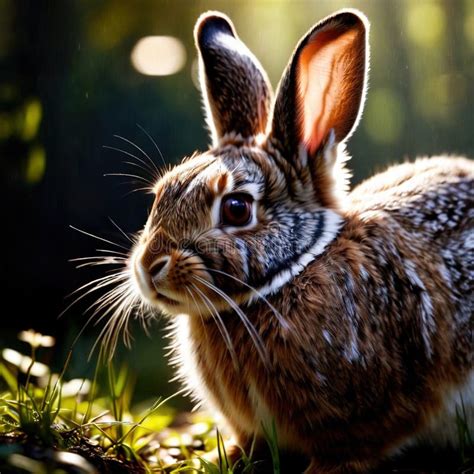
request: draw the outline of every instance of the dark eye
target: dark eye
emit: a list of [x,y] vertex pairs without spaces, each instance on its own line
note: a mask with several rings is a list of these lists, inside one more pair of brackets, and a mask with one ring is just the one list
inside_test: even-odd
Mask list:
[[222,202],[221,215],[222,224],[232,226],[244,226],[250,222],[252,215],[252,205],[253,199],[251,195],[240,193],[236,193],[224,197]]

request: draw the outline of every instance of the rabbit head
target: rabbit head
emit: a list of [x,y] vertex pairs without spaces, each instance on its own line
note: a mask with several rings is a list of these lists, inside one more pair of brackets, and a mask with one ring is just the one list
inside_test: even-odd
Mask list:
[[363,14],[347,9],[326,19],[310,30],[297,46],[280,83],[275,100],[266,74],[259,62],[238,37],[230,20],[220,13],[210,12],[201,16],[194,30],[200,58],[200,76],[207,121],[213,144],[208,151],[195,155],[162,176],[155,186],[155,200],[147,223],[132,253],[131,266],[135,284],[146,301],[167,313],[176,314],[182,312],[207,314],[211,311],[251,302],[252,298],[272,294],[302,270],[335,238],[342,223],[339,211],[347,174],[344,169],[344,142],[352,133],[360,116],[367,82],[367,22]]

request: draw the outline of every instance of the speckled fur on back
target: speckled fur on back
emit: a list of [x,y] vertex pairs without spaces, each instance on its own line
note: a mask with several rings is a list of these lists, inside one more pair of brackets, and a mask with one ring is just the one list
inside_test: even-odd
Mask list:
[[195,155],[167,173],[156,183],[154,208],[130,256],[131,285],[143,303],[170,316],[174,359],[180,377],[197,400],[214,408],[230,426],[240,445],[248,449],[254,436],[263,444],[263,428],[275,423],[280,445],[311,458],[307,473],[365,472],[394,451],[419,440],[455,442],[455,407],[463,397],[469,424],[474,422],[473,322],[474,304],[474,164],[466,158],[447,156],[421,159],[389,168],[349,192],[344,145],[360,118],[367,82],[368,48],[368,22],[361,13],[347,9],[323,20],[307,33],[296,48],[274,98],[267,77],[256,59],[239,39],[228,17],[213,11],[200,17],[195,32],[200,57],[205,106],[213,143],[208,151]]

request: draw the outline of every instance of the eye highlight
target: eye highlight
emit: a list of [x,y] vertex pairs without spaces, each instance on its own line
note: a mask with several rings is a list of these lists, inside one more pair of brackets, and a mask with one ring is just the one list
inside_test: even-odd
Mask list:
[[221,221],[223,225],[232,226],[243,226],[249,223],[252,217],[252,206],[253,198],[251,195],[244,193],[234,193],[228,195],[223,198],[221,208]]

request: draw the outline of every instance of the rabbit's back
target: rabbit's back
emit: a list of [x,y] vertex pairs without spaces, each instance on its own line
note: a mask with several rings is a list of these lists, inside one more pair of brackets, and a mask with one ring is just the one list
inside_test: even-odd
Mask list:
[[391,213],[407,230],[420,233],[439,243],[445,243],[452,237],[463,237],[464,231],[471,229],[474,225],[474,165],[472,160],[455,157],[418,158],[415,162],[392,166],[384,172],[376,175],[357,186],[350,195],[350,209],[362,215],[366,212],[381,211]]
[[[437,444],[456,443],[458,436],[456,432],[456,421],[461,398],[469,421],[474,422],[474,359],[473,352],[474,300],[474,165],[471,160],[455,157],[434,157],[394,166],[360,184],[350,195],[349,214],[356,215],[364,221],[370,221],[374,215],[385,215],[386,231],[396,237],[393,243],[398,247],[401,239],[414,248],[413,261],[434,275],[442,275],[442,285],[437,288],[446,291],[453,307],[452,324],[456,348],[452,350],[452,362],[458,367],[464,367],[464,382],[458,386],[453,386],[451,394],[444,397],[444,407],[430,425],[417,437],[424,442],[433,442]],[[405,268],[406,273],[417,279],[416,269]]]
[[420,158],[414,162],[394,166],[382,173],[376,175],[360,184],[350,195],[350,212],[369,219],[375,213],[385,213],[402,234],[407,234],[406,242],[411,242],[417,246],[422,243],[420,258],[435,261],[434,255],[439,256],[442,261],[438,268],[457,305],[457,316],[466,323],[471,319],[474,312],[474,161],[459,157]]

